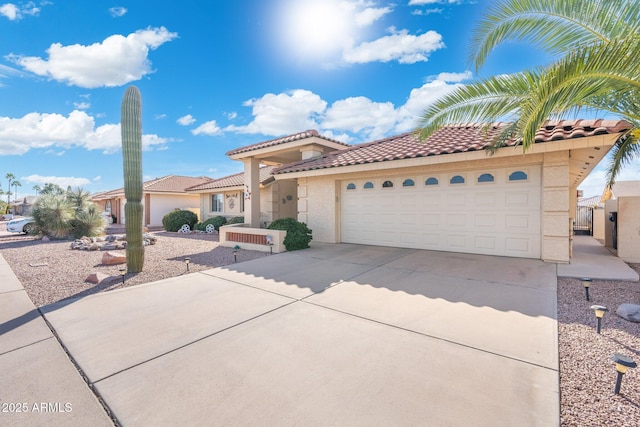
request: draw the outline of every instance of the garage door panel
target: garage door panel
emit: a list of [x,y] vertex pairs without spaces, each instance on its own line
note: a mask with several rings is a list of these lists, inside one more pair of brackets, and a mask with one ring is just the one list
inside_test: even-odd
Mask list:
[[[356,190],[343,190],[341,215],[342,241],[346,242],[450,251],[534,258],[540,258],[541,173],[539,167],[530,166],[523,169],[526,174],[526,180],[509,179],[514,170],[508,168],[461,174],[467,179],[464,184],[449,185],[449,174],[439,177],[438,185],[424,185],[432,175],[387,178],[396,185],[392,188],[382,188],[383,179],[371,180],[374,184],[374,189],[363,190],[365,179],[356,183]],[[495,178],[478,183],[478,177],[487,172]],[[408,177],[415,182],[415,186],[403,188],[402,184]]]

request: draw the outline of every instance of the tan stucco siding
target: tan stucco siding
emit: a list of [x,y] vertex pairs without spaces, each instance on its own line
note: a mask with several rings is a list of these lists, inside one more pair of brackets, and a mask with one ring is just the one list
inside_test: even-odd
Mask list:
[[550,262],[570,262],[570,237],[572,225],[570,215],[571,202],[569,180],[569,151],[561,152],[545,153],[543,167],[543,190],[542,205],[543,213],[542,222],[543,226],[542,253],[542,260]]
[[[154,226],[162,226],[162,218],[168,213],[176,209],[189,210],[199,215],[199,195],[174,195],[148,194],[148,197],[145,197],[145,206],[144,205],[145,212],[149,211],[149,223],[145,225]],[[149,206],[146,205],[146,201],[148,201]]]
[[640,197],[618,197],[618,231],[617,235],[618,245],[618,257],[627,262],[636,263],[640,263],[640,220],[637,213],[640,212]]

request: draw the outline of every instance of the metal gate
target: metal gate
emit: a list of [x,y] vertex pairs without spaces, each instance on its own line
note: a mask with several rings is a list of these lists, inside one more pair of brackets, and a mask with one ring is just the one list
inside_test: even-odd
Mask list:
[[588,206],[577,206],[576,217],[574,221],[574,225],[573,229],[575,235],[593,235],[593,208]]

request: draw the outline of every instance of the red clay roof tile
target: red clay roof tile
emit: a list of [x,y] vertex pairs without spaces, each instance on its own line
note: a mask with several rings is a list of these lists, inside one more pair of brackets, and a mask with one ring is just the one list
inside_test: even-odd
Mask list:
[[302,132],[266,141],[261,142],[231,150],[226,153],[227,156],[248,152],[264,148],[278,145],[293,141],[314,137],[320,138],[332,142],[346,146],[348,146],[348,144],[323,136],[318,133],[317,130],[308,130]]
[[[487,148],[489,143],[506,124],[498,123],[485,129],[483,124],[476,123],[456,124],[443,127],[425,141],[421,141],[415,131],[376,141],[353,146],[315,158],[284,165],[274,170],[273,174],[281,174],[362,164],[475,151]],[[632,128],[631,123],[621,120],[578,120],[574,121],[548,121],[536,134],[535,143],[541,143],[560,140],[623,132]],[[516,140],[507,141],[507,146],[516,146]]]

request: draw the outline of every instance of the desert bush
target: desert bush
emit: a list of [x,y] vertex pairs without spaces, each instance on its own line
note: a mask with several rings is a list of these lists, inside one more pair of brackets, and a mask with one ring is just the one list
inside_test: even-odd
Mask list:
[[286,230],[287,234],[284,240],[284,244],[288,252],[291,251],[309,248],[309,244],[312,239],[312,231],[307,225],[292,218],[281,218],[272,222],[268,229],[282,230]]
[[70,221],[71,227],[71,236],[77,239],[86,236],[97,236],[103,234],[106,224],[104,219],[101,215],[96,204],[89,202],[84,202],[83,206],[75,210],[75,218]]
[[189,225],[190,228],[193,229],[198,220],[196,214],[190,211],[186,210],[181,210],[177,209],[170,212],[163,217],[162,223],[164,230],[172,232],[176,232],[185,224]]
[[55,238],[64,238],[68,237],[71,231],[72,227],[71,221],[75,218],[73,206],[68,201],[64,195],[50,194],[42,194],[33,206],[32,215],[36,223],[36,228],[43,234]]
[[219,231],[220,226],[225,225],[227,222],[226,218],[222,216],[214,216],[216,217],[209,218],[203,222],[195,225],[195,229],[197,230],[204,231],[206,230],[206,226],[210,224],[214,225],[216,231]]

